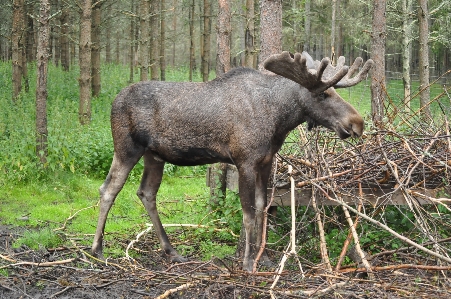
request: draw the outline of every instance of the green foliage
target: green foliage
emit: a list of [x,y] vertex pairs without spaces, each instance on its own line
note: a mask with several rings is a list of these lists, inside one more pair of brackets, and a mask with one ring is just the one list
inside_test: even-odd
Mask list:
[[51,228],[46,227],[46,228],[35,230],[26,230],[21,237],[16,240],[13,244],[13,248],[18,248],[24,245],[32,249],[36,250],[42,247],[47,248],[55,248],[62,245],[64,241],[62,237],[50,229]]
[[[30,84],[30,93],[23,92],[15,102],[11,101],[11,69],[10,62],[0,62],[0,94],[0,146],[2,153],[0,157],[0,186],[10,182],[17,182],[43,179],[52,177],[55,171],[60,170],[83,174],[98,178],[104,178],[108,172],[112,160],[113,150],[109,116],[112,102],[121,89],[128,85],[128,69],[121,65],[110,64],[102,66],[102,91],[98,98],[92,98],[92,119],[90,125],[80,126],[78,119],[78,103],[79,97],[78,80],[79,71],[76,66],[68,72],[54,66],[49,65],[48,92],[47,108],[48,112],[48,151],[47,162],[44,166],[39,162],[36,155],[35,118],[35,65],[29,64]],[[173,81],[181,81],[187,78],[187,69],[167,69],[167,79]],[[138,179],[142,173],[143,165],[141,160],[129,176],[133,179]],[[174,174],[179,168],[172,165],[166,165],[167,173]],[[205,171],[205,167],[195,167],[193,175]],[[200,74],[193,79],[200,81]]]

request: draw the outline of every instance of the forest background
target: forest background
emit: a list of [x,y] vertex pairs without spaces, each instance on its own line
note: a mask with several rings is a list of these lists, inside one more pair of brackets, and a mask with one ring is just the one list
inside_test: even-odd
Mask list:
[[[448,74],[451,64],[451,1],[357,1],[353,0],[315,1],[210,1],[157,1],[153,0],[129,1],[50,1],[2,0],[0,14],[0,146],[0,185],[4,187],[0,198],[12,210],[0,209],[0,221],[15,224],[21,217],[33,224],[41,224],[45,216],[33,213],[32,206],[48,201],[48,212],[54,222],[63,223],[69,213],[85,208],[87,204],[74,199],[88,197],[94,206],[98,196],[97,189],[108,170],[112,156],[112,144],[109,122],[110,105],[116,94],[124,87],[139,80],[208,81],[225,71],[229,67],[246,66],[256,68],[264,57],[263,30],[261,12],[266,3],[277,3],[282,22],[274,28],[280,33],[280,49],[296,52],[307,51],[315,58],[346,56],[348,63],[358,57],[375,60],[376,67],[370,79],[348,98],[369,120],[379,113],[371,105],[377,96],[369,93],[369,84],[379,82],[379,93],[389,86],[397,86],[396,99],[410,112],[410,94],[426,94],[426,100],[413,106],[428,106],[429,98],[435,98],[449,78]],[[125,191],[127,197],[134,197],[133,207],[119,203],[115,216],[130,215],[136,200],[134,191]],[[224,55],[219,40],[224,35],[228,37],[228,67],[218,63]],[[46,200],[32,197],[44,186],[56,194],[57,200],[51,196]],[[142,170],[142,165],[137,165],[130,178],[136,183]],[[220,14],[225,12],[230,25],[224,29]],[[195,168],[189,175],[204,175],[204,168]],[[167,174],[175,173],[178,168],[167,164]],[[94,209],[88,216],[91,227],[96,215]],[[238,209],[236,203],[224,210],[235,213]],[[433,116],[426,112],[425,127]],[[140,218],[143,210],[136,210],[135,216]],[[449,113],[449,101],[443,101]],[[240,216],[236,226],[235,231],[239,230]],[[59,176],[59,182],[51,184]],[[203,177],[195,183],[203,182]]]

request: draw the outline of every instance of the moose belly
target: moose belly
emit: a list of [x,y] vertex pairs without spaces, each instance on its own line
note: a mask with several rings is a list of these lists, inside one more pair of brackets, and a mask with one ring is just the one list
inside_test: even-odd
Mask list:
[[155,158],[175,165],[184,166],[190,166],[207,164],[218,163],[216,162],[232,163],[229,157],[217,152],[210,149],[204,148],[199,148],[192,147],[184,149],[163,149],[161,148],[156,151],[155,150],[151,150],[155,157]]

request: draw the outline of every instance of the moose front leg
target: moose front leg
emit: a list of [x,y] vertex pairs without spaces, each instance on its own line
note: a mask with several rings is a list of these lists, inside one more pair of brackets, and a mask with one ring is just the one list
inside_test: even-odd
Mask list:
[[253,272],[253,266],[262,242],[264,208],[266,203],[266,190],[268,174],[267,173],[267,166],[261,167],[241,167],[239,170],[239,191],[243,214],[243,219],[246,238],[243,266],[243,270],[250,272]]

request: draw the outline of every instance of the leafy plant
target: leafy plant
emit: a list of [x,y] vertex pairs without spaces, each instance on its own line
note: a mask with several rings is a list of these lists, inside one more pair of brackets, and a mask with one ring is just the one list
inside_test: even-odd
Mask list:
[[32,249],[36,250],[41,247],[48,248],[54,248],[62,245],[64,242],[63,238],[58,234],[50,229],[51,228],[46,227],[46,228],[35,230],[26,230],[21,237],[18,238],[13,244],[13,248],[18,248],[24,245]]

